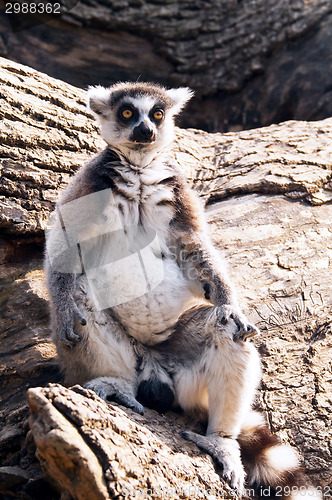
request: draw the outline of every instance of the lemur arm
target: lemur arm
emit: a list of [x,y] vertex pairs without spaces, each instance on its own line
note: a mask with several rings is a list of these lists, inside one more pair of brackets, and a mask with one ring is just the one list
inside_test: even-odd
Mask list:
[[257,334],[258,330],[255,326],[251,325],[239,307],[235,290],[228,275],[223,262],[218,252],[211,242],[201,203],[197,196],[182,179],[175,188],[176,201],[176,215],[172,223],[176,241],[178,263],[184,274],[191,282],[197,293],[202,295],[213,304],[221,308],[226,323],[231,317],[239,328],[235,338],[245,339]]
[[50,297],[52,304],[53,321],[56,321],[56,333],[60,342],[68,347],[71,347],[81,341],[81,337],[74,332],[74,325],[76,319],[83,325],[87,324],[85,319],[79,310],[74,300],[73,295],[75,285],[76,275],[68,273],[61,273],[53,269],[48,259],[46,259],[45,267],[47,272],[48,286]]
[[[46,249],[45,268],[49,294],[51,302],[52,320],[54,324],[54,330],[58,339],[64,346],[71,347],[80,342],[81,338],[74,330],[75,321],[79,321],[83,326],[87,323],[74,301],[74,293],[77,274],[84,272],[80,261],[79,248],[72,239],[72,227],[76,233],[76,240],[80,241],[82,235],[87,228],[83,217],[83,224],[78,222],[80,212],[84,214],[87,209],[85,197],[103,188],[109,188],[109,184],[95,186],[99,179],[98,173],[95,173],[94,164],[106,153],[103,152],[94,159],[76,174],[61,196],[54,213],[53,221],[49,230],[46,234]],[[63,219],[63,213],[67,213],[67,221]],[[75,203],[82,199],[82,203]]]
[[71,347],[79,342],[82,338],[74,332],[75,319],[83,325],[87,323],[78,308],[74,300],[74,294],[76,278],[76,273],[80,268],[80,260],[77,245],[71,245],[61,218],[60,208],[58,205],[51,229],[47,232],[46,239],[46,254],[44,267],[45,267],[48,288],[51,304],[52,320],[57,338],[64,346]]

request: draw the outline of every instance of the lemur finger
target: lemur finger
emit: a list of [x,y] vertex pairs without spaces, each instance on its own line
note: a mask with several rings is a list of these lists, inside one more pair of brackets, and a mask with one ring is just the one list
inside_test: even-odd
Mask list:
[[140,415],[144,415],[144,406],[141,405],[135,398],[131,398],[121,397],[119,398],[115,397],[113,401],[133,410]]
[[133,410],[137,413],[141,415],[145,414],[144,413],[144,407],[132,396],[127,395],[119,392],[120,393],[117,392],[112,394],[113,395],[107,397],[108,400],[112,400],[117,403],[122,405]]
[[180,432],[181,437],[198,445],[199,447],[200,438],[203,437],[194,432],[185,430]]
[[238,328],[239,331],[242,332],[246,332],[247,330],[247,323],[245,317],[234,312],[233,311],[230,315],[230,316],[233,320]]
[[245,340],[248,339],[255,337],[260,335],[260,330],[255,325],[249,324],[247,327],[247,332]]
[[217,448],[216,449],[216,444],[214,439],[210,437],[201,435],[196,433],[192,431],[187,431],[185,430],[180,432],[180,435],[185,439],[194,443],[200,448],[208,453],[215,458],[216,458]]
[[80,324],[83,326],[85,326],[87,324],[86,320],[80,311],[75,303],[73,305],[73,310],[74,318],[79,320]]
[[260,330],[255,326],[251,324],[248,324],[245,331],[238,332],[233,336],[234,340],[238,340],[245,341],[260,335]]

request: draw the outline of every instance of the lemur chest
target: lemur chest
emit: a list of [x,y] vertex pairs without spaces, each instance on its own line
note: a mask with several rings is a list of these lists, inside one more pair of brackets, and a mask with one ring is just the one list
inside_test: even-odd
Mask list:
[[[192,304],[193,296],[187,281],[178,264],[176,250],[171,243],[171,221],[175,215],[175,197],[176,175],[172,169],[164,165],[138,172],[122,166],[113,172],[111,201],[106,208],[104,215],[109,222],[109,232],[103,240],[103,244],[91,249],[90,253],[94,260],[93,272],[86,272],[90,287],[99,309],[112,308],[130,334],[143,342],[147,340],[151,342],[151,333],[158,334],[176,323],[179,316]],[[98,257],[98,266],[95,264]]]
[[114,204],[119,213],[119,217],[124,228],[141,226],[147,229],[155,230],[158,234],[166,236],[169,229],[169,224],[174,216],[174,173],[171,168],[166,165],[161,164],[150,168],[143,169],[139,171],[126,168],[118,169],[113,179],[113,187],[112,191],[114,200]]

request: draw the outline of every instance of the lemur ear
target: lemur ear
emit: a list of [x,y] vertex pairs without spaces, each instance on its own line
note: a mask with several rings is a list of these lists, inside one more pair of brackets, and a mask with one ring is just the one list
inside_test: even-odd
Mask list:
[[179,88],[173,88],[166,91],[167,96],[171,99],[173,105],[171,108],[172,113],[174,114],[178,114],[188,101],[193,97],[194,93],[190,88],[186,87],[181,87]]
[[107,110],[109,109],[110,99],[110,90],[104,87],[100,86],[96,86],[94,87],[89,87],[87,94],[87,106],[88,110],[98,117],[102,116],[106,118],[107,116]]

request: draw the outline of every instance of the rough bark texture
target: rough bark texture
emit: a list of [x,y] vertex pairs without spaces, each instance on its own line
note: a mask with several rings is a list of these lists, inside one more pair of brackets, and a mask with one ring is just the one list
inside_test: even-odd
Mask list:
[[[163,485],[167,488],[183,488],[189,498],[207,498],[208,486],[219,488],[221,497],[229,495],[229,490],[216,473],[211,460],[179,437],[179,429],[197,426],[188,419],[172,412],[162,417],[149,410],[143,418],[107,404],[77,388],[71,391],[59,385],[30,391],[32,434],[28,432],[28,409],[25,394],[27,388],[61,381],[56,365],[55,350],[48,336],[47,294],[43,278],[41,248],[43,226],[59,189],[74,171],[103,144],[84,107],[84,92],[25,67],[1,59],[0,151],[1,167],[0,229],[1,233],[0,300],[1,331],[0,336],[0,399],[0,494],[28,500],[57,499],[59,495],[43,474],[34,456],[36,443],[40,461],[53,481],[62,483],[63,498],[119,498],[126,487],[144,489]],[[257,321],[262,330],[259,346],[264,369],[259,405],[267,414],[272,430],[296,447],[303,456],[305,468],[316,486],[332,486],[331,459],[331,403],[332,385],[331,362],[331,271],[332,237],[331,181],[332,159],[331,151],[332,119],[315,123],[291,122],[263,129],[225,135],[178,129],[174,155],[183,166],[190,180],[206,202],[213,238],[226,257],[244,308],[252,320]],[[198,490],[189,490],[190,485],[196,485]]]
[[[2,158],[0,195],[1,205],[0,227],[9,235],[41,236],[59,188],[67,183],[70,176],[90,155],[104,146],[90,116],[85,110],[85,92],[41,74],[29,68],[14,64],[1,58],[1,87],[0,103],[2,118],[0,133],[0,153]],[[241,194],[284,194],[293,199],[307,200],[314,204],[320,204],[332,200],[332,120],[327,120],[322,123],[306,123],[290,122],[281,126],[274,126],[258,131],[249,131],[238,134],[210,134],[199,131],[178,130],[177,147],[175,153],[196,188],[206,200],[208,205],[225,198]]]
[[[45,388],[30,389],[27,394],[31,410],[30,426],[36,442],[39,457],[47,473],[65,486],[73,497],[82,499],[137,498],[141,489],[141,498],[161,498],[163,489],[169,498],[195,498],[209,499],[213,488],[220,492],[220,498],[231,497],[232,491],[220,478],[211,466],[211,459],[202,456],[195,447],[183,440],[179,434],[184,425],[189,422],[172,413],[167,416],[160,415],[153,411],[148,411],[143,417],[129,410],[125,412],[115,406],[110,406],[96,396],[76,385],[71,391],[58,385]],[[82,467],[78,470],[77,463],[78,459]]]
[[193,126],[211,131],[253,127],[289,119],[321,119],[332,115],[331,92],[332,55],[330,42],[332,31],[332,8],[330,0],[255,0],[200,1],[118,0],[110,2],[105,0],[73,0],[66,3],[75,6],[62,16],[54,16],[54,20],[45,25],[45,16],[38,19],[42,24],[35,26],[36,22],[31,16],[25,15],[18,17],[3,14],[0,18],[0,54],[81,87],[91,84],[109,84],[120,79],[134,80],[138,78],[157,81],[171,85],[188,85],[196,90],[199,97],[183,115],[185,126]]

